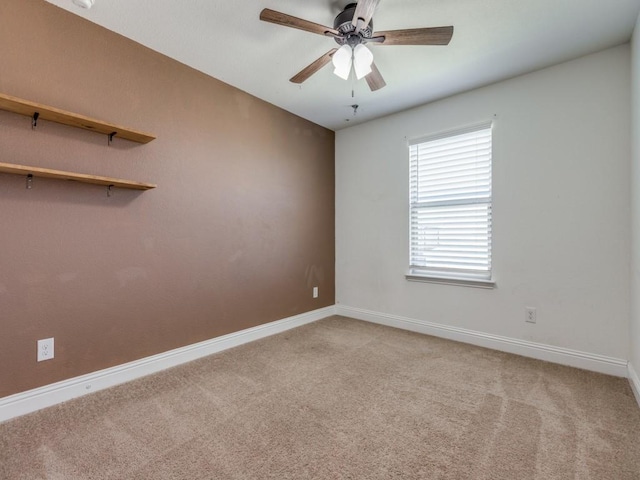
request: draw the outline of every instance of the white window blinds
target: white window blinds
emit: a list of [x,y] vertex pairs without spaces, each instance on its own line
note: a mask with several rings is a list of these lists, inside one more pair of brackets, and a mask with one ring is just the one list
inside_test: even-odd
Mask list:
[[491,122],[445,134],[420,139],[410,142],[410,274],[444,278],[478,280],[491,280],[491,214],[492,192],[492,133]]

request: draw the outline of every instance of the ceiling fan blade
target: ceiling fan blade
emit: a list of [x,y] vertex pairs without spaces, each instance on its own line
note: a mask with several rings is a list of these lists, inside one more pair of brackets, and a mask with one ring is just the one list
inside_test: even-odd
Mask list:
[[260,20],[276,24],[290,27],[317,34],[324,35],[328,32],[331,34],[340,36],[338,32],[332,28],[328,27],[273,10],[265,8],[260,12]]
[[453,26],[448,26],[444,27],[420,28],[414,29],[398,30],[375,32],[372,37],[384,37],[384,41],[375,43],[382,45],[448,45],[452,37],[454,28]]
[[328,63],[330,62],[333,55],[337,50],[337,48],[334,48],[316,60],[306,67],[293,77],[290,80],[290,82],[300,84],[305,81]]
[[367,75],[365,77],[371,91],[375,91],[380,89],[387,85],[376,65],[372,62],[371,67],[372,71]]
[[356,28],[355,33],[357,34],[362,29],[364,29],[368,26],[371,19],[380,0],[359,0],[357,3],[353,18],[352,23]]

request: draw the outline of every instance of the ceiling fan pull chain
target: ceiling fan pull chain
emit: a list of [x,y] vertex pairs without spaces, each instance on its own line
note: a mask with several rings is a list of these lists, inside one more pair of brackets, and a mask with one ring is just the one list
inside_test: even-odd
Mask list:
[[352,59],[350,71],[351,89],[351,97],[355,99],[355,84],[356,80],[355,75],[353,64],[354,55],[352,51]]

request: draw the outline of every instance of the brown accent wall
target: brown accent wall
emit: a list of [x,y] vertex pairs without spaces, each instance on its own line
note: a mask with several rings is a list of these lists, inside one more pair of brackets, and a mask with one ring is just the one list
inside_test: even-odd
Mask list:
[[[145,146],[117,139],[109,147],[105,136],[44,121],[32,132],[29,118],[0,111],[0,161],[157,183],[159,188],[145,192],[118,189],[109,198],[104,187],[57,180],[35,179],[33,189],[26,190],[24,177],[0,174],[0,397],[155,354],[189,344],[334,304],[334,133],[302,119],[40,0],[1,0],[0,5],[0,92],[150,132],[159,138]],[[55,360],[36,363],[36,339],[55,337]],[[319,286],[320,298],[312,299],[312,286]]]

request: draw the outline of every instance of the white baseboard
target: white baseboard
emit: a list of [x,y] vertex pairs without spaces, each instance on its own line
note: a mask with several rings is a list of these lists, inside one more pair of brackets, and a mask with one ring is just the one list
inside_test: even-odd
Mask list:
[[462,342],[542,360],[622,377],[628,377],[632,389],[640,406],[640,379],[632,365],[625,360],[515,339],[393,315],[340,305],[327,307],[251,328],[102,370],[6,397],[0,399],[0,422],[151,374],[237,346],[313,322],[335,314],[384,325]]
[[638,404],[640,407],[640,379],[631,362],[628,362],[628,377],[630,385],[635,397]]
[[316,321],[335,314],[335,307],[331,306],[243,330],[134,361],[13,395],[0,399],[0,422],[72,399],[126,382],[209,355]]
[[358,308],[341,305],[336,305],[336,314],[361,320],[453,340],[555,363],[626,378],[628,373],[626,360],[521,340],[484,333],[405,317],[370,311]]

